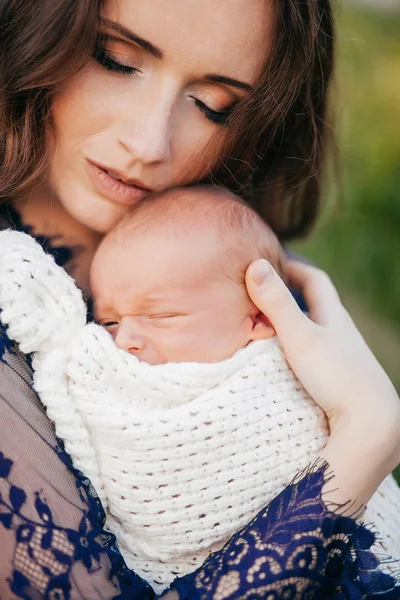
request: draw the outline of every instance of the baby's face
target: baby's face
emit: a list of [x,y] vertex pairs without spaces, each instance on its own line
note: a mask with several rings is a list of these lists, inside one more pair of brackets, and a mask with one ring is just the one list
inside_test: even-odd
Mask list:
[[226,359],[255,339],[270,337],[273,333],[250,300],[243,285],[229,280],[215,265],[215,254],[220,243],[218,238],[207,240],[207,246],[195,235],[179,239],[148,233],[123,243],[109,238],[100,247],[92,264],[91,281],[96,321],[109,331],[118,346],[150,364],[159,364],[169,362],[214,362]]

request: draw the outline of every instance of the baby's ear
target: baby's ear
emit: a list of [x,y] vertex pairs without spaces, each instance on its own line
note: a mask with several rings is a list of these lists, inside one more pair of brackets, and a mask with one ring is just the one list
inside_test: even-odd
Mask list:
[[276,333],[272,325],[262,312],[258,312],[251,315],[252,323],[252,330],[250,334],[250,339],[253,341],[272,338]]

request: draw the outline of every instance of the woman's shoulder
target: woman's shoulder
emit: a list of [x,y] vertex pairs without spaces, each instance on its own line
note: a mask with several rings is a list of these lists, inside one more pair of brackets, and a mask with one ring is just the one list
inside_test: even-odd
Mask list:
[[57,265],[64,267],[73,258],[75,249],[69,246],[60,243],[56,236],[38,235],[33,231],[33,227],[28,224],[23,222],[21,215],[17,209],[9,202],[0,202],[0,231],[10,229],[30,235],[42,246],[46,253],[51,254],[54,258]]

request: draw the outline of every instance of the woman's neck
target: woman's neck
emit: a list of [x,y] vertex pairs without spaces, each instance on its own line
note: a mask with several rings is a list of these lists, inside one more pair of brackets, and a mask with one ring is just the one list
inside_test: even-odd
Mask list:
[[94,254],[101,239],[102,235],[89,229],[74,219],[57,200],[44,192],[39,192],[25,200],[18,200],[13,204],[21,216],[23,223],[31,227],[33,235],[47,237],[54,240],[54,246],[67,246],[72,249],[73,253],[72,259],[65,264],[65,269],[75,280],[86,296],[90,297],[89,274],[90,267]]

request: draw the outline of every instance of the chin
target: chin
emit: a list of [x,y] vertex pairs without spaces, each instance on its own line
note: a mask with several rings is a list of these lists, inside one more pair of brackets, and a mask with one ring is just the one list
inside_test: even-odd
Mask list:
[[91,230],[101,234],[105,234],[112,230],[129,210],[128,207],[116,205],[109,201],[95,196],[88,197],[82,194],[83,200],[79,202],[73,202],[61,197],[60,200],[66,211],[78,222],[82,225]]

